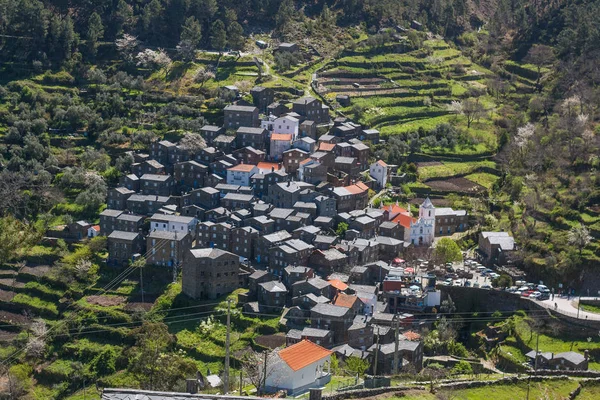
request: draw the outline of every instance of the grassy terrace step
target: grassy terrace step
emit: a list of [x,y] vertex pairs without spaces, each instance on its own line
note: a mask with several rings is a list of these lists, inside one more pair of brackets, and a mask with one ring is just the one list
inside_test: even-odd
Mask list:
[[445,162],[438,165],[427,166],[418,168],[418,174],[420,179],[425,181],[429,179],[464,175],[472,173],[482,168],[491,169],[495,169],[496,163],[492,161],[473,161],[469,162]]

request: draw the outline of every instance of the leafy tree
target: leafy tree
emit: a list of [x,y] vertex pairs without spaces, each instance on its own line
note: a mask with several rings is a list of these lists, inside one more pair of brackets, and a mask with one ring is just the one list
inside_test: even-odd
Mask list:
[[141,16],[142,31],[148,40],[156,44],[160,43],[161,37],[163,30],[163,23],[162,18],[164,9],[159,0],[152,0],[144,6]]
[[177,49],[179,56],[185,61],[190,61],[194,59],[196,50],[201,42],[202,36],[201,26],[198,20],[193,15],[185,20],[182,30],[179,43]]
[[577,248],[580,256],[584,248],[591,242],[592,238],[587,227],[580,223],[580,224],[571,228],[568,235],[568,239],[569,243]]
[[172,61],[163,49],[158,49],[157,51],[149,49],[147,49],[142,52],[138,53],[136,57],[137,61],[137,65],[147,68],[153,69],[162,69],[168,67],[172,62]]
[[110,27],[113,32],[113,38],[123,35],[123,30],[128,26],[131,21],[133,17],[133,11],[131,6],[127,4],[126,0],[119,0],[116,7],[111,15],[111,19],[112,23]]
[[224,23],[220,20],[216,20],[212,25],[211,30],[211,35],[210,39],[211,45],[214,49],[219,51],[219,53],[222,53],[226,45],[227,41],[227,36]]
[[346,231],[348,230],[349,226],[346,222],[339,222],[336,229],[336,234],[341,237],[343,237]]
[[512,286],[513,282],[511,277],[509,275],[505,274],[501,274],[500,276],[492,280],[492,286],[495,287],[506,288]]
[[369,367],[370,366],[368,361],[364,359],[355,356],[351,356],[346,359],[345,364],[346,370],[350,371],[359,376],[363,376]]
[[200,83],[200,88],[202,88],[207,81],[211,79],[215,79],[215,74],[211,71],[207,69],[204,67],[200,67],[197,71],[194,76],[194,81],[198,83]]
[[86,37],[87,41],[87,46],[91,56],[95,57],[97,53],[98,44],[98,40],[104,36],[104,27],[102,23],[102,19],[98,13],[94,12],[90,17],[88,23],[88,28]]
[[434,259],[439,263],[457,262],[462,260],[462,253],[459,247],[453,239],[447,238],[441,238],[436,244],[433,254]]

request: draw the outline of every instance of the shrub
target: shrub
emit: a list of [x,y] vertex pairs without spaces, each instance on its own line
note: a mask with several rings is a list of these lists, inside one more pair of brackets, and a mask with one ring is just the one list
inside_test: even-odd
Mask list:
[[459,361],[452,369],[452,373],[457,374],[471,374],[474,372],[470,363],[466,361]]
[[42,81],[45,83],[51,84],[70,85],[74,83],[74,79],[72,75],[65,71],[61,71],[54,74],[48,71],[43,75]]

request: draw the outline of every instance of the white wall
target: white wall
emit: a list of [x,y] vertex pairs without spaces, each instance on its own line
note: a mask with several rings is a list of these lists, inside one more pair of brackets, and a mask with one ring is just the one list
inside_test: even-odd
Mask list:
[[330,355],[297,371],[293,371],[286,363],[277,356],[273,356],[269,361],[266,383],[267,387],[283,389],[289,390],[299,388],[311,384],[318,378],[317,373],[318,370],[323,370],[327,372],[325,365],[330,359]]

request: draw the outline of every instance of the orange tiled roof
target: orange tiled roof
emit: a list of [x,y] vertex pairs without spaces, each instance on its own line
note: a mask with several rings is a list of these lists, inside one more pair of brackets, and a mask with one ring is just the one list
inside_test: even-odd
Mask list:
[[319,150],[322,151],[330,152],[331,151],[335,148],[336,144],[335,143],[331,143],[321,142],[319,145]]
[[275,171],[276,171],[281,169],[281,165],[278,163],[263,162],[259,162],[257,165],[258,168],[262,170],[271,170],[273,167]]
[[298,164],[302,165],[306,164],[314,160],[311,160],[313,159],[308,158],[303,160]]
[[233,171],[250,172],[256,167],[255,165],[247,164],[239,164],[235,166],[228,169],[228,171]]
[[404,336],[405,336],[407,340],[414,341],[419,340],[421,337],[421,335],[415,332],[411,331],[407,331],[401,334]]
[[382,167],[386,167],[389,165],[382,160],[378,160],[377,163],[378,164],[382,166]]
[[275,133],[271,135],[271,140],[282,141],[291,141],[292,139],[292,134],[275,134]]
[[100,227],[99,225],[96,225],[92,226],[92,228],[93,229],[98,232],[100,231]]
[[302,340],[302,341],[279,351],[279,356],[293,371],[297,371],[318,361],[332,354],[332,352],[308,340]]
[[338,290],[343,291],[344,291],[349,288],[348,287],[345,283],[338,279],[333,279],[328,281],[331,285],[332,286]]
[[349,193],[354,194],[358,194],[368,190],[368,187],[363,183],[361,182],[359,182],[353,185],[347,186],[345,188]]
[[387,205],[381,206],[381,209],[384,210],[388,211],[391,214],[405,213],[408,211],[407,210],[397,205],[393,204],[391,205]]
[[334,300],[334,305],[343,307],[348,308],[352,308],[356,302],[357,301],[359,300],[357,296],[353,295],[349,295],[344,293],[339,293]]
[[404,213],[400,213],[391,221],[397,223],[406,228],[410,228],[411,224],[411,222],[413,223],[417,221],[417,220],[409,215]]

